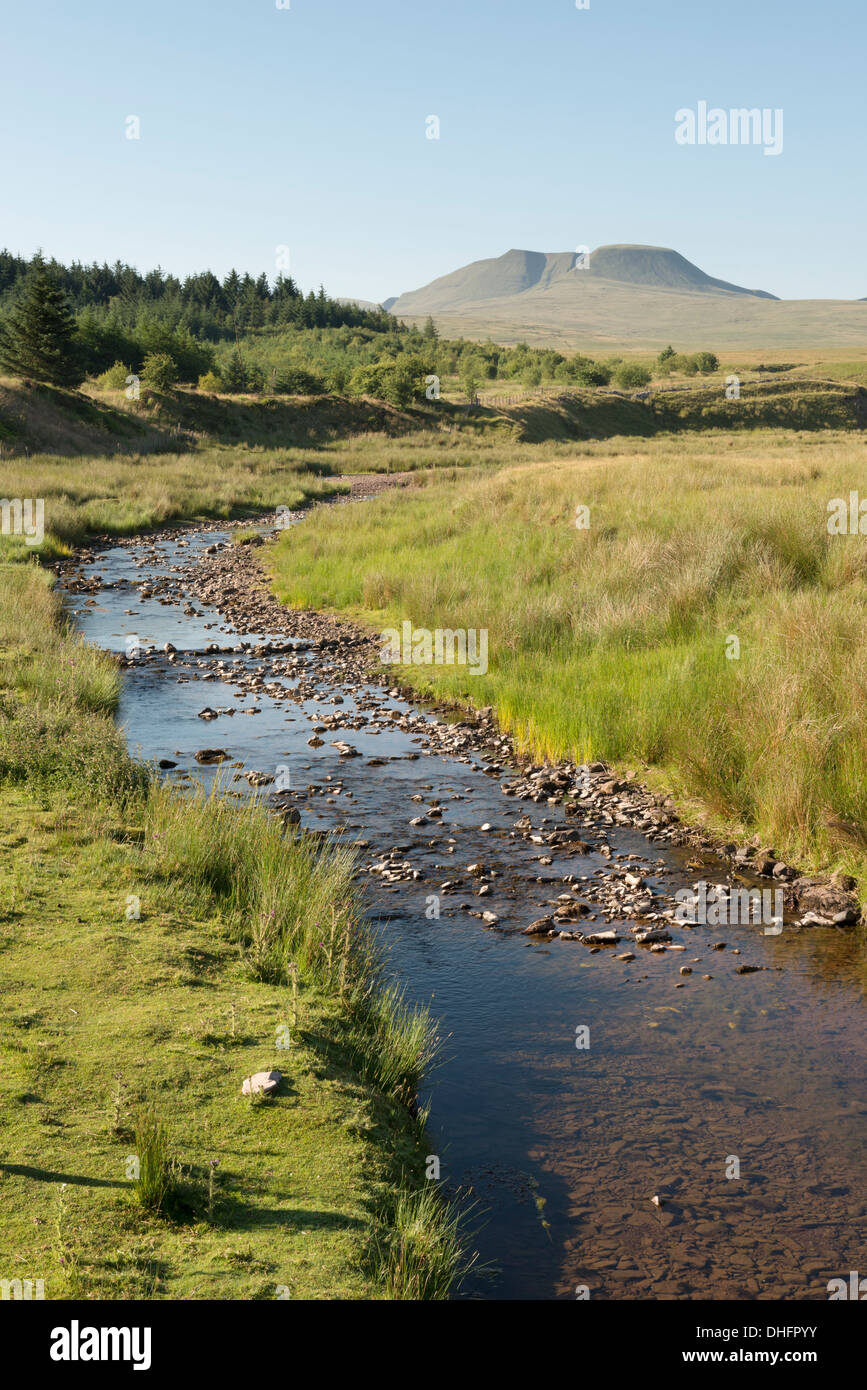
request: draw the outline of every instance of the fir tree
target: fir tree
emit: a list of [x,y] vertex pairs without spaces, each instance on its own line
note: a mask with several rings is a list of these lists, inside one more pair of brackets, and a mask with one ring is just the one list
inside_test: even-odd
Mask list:
[[220,371],[220,375],[227,393],[235,394],[245,392],[247,388],[247,372],[241,352],[236,348]]
[[34,259],[32,274],[26,282],[21,296],[9,311],[0,329],[0,364],[16,376],[28,377],[60,386],[76,387],[83,378],[75,343],[76,325],[66,297],[40,255]]

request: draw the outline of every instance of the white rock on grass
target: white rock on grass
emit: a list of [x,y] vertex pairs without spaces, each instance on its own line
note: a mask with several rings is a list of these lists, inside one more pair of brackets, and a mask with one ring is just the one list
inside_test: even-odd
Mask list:
[[268,1072],[259,1072],[245,1079],[242,1086],[242,1095],[271,1094],[278,1089],[282,1081],[282,1074],[278,1069]]

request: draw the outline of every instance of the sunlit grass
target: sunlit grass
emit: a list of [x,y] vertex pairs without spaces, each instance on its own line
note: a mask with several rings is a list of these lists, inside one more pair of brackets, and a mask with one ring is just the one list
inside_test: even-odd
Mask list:
[[[490,670],[481,677],[459,667],[412,667],[403,672],[422,689],[495,709],[520,746],[537,756],[636,761],[665,771],[671,783],[731,824],[763,834],[783,852],[825,862],[853,862],[861,829],[867,824],[867,537],[828,535],[827,502],[866,482],[861,446],[846,434],[815,437],[775,432],[582,445],[572,459],[429,478],[425,489],[380,497],[347,526],[340,514],[321,513],[281,540],[273,562],[278,595],[289,603],[353,611],[384,627],[410,619],[417,627],[488,628]],[[589,529],[574,526],[578,505],[590,507]],[[730,660],[731,636],[738,639],[740,656]]]

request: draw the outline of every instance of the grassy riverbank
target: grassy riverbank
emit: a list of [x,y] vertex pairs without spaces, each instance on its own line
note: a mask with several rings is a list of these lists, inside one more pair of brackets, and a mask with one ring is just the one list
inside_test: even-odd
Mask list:
[[[118,691],[118,668],[62,629],[48,575],[34,565],[0,565],[0,987],[4,1003],[0,1031],[0,1239],[4,1278],[43,1279],[46,1298],[433,1298],[447,1296],[459,1261],[450,1211],[424,1179],[423,1123],[408,1108],[435,1044],[432,1021],[379,985],[376,951],[356,900],[350,857],[338,850],[288,838],[257,804],[239,813],[221,797],[182,802],[129,759],[111,718]],[[158,1211],[145,1206],[132,1160],[148,1158],[141,1116],[149,1110],[165,1130],[168,1191]],[[272,1101],[241,1097],[243,1077],[276,1067],[285,1083]]]
[[[540,757],[604,758],[636,765],[695,804],[698,815],[734,834],[754,834],[794,861],[844,868],[864,880],[867,839],[867,632],[867,538],[827,534],[827,502],[858,487],[863,478],[862,446],[846,433],[811,435],[758,431],[650,441],[590,443],[546,463],[428,478],[426,488],[376,498],[347,524],[341,511],[320,510],[305,526],[281,537],[272,561],[277,595],[288,604],[338,609],[379,626],[488,629],[490,670],[470,677],[466,667],[411,666],[400,673],[420,691],[492,706],[521,746]],[[575,528],[577,507],[589,507],[588,529]]]
[[[176,520],[227,519],[242,512],[263,512],[283,505],[293,510],[330,497],[346,489],[332,478],[330,465],[287,455],[287,451],[240,450],[215,447],[193,453],[99,458],[60,458],[50,455],[2,461],[3,496],[43,499],[47,545],[38,552],[42,559],[98,533],[132,535]],[[4,543],[16,545],[19,557],[34,549],[21,538],[12,538]]]

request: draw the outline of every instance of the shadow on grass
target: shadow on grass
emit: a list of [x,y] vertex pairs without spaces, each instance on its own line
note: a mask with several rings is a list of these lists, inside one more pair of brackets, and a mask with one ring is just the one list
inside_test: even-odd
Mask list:
[[4,1174],[19,1176],[49,1183],[65,1183],[72,1186],[111,1188],[129,1188],[130,1184],[126,1181],[59,1172],[33,1166],[0,1162],[0,1169]]

